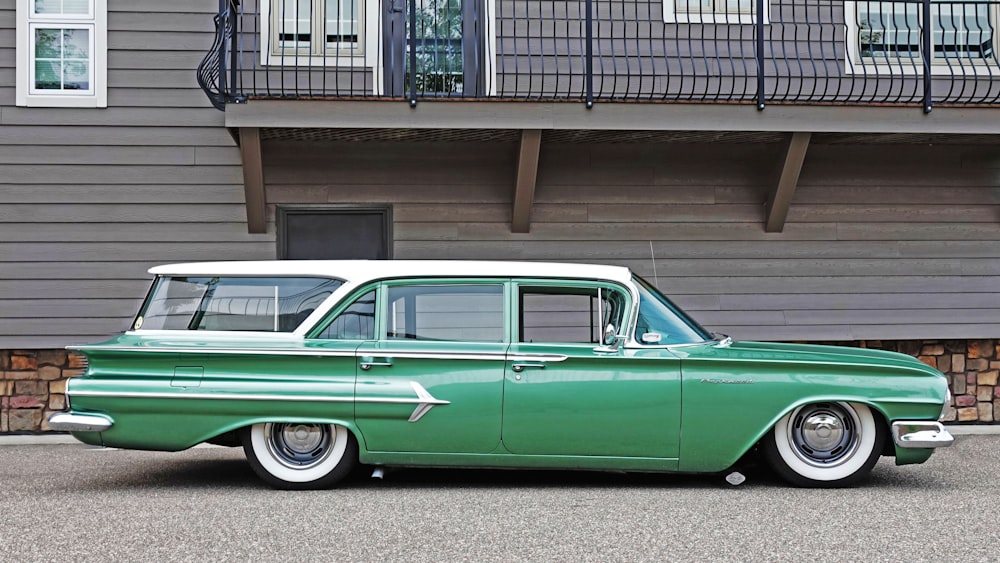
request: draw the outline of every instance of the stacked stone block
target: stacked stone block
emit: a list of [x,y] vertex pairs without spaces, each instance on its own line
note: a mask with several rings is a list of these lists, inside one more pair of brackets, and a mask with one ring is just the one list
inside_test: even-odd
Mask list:
[[11,433],[49,431],[47,420],[50,414],[64,409],[66,380],[84,373],[85,360],[82,356],[61,350],[12,350],[0,352],[0,432]]

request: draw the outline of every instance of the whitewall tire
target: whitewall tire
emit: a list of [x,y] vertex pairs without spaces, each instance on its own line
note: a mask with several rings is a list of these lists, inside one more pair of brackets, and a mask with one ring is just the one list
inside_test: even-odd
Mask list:
[[763,449],[767,461],[782,478],[794,485],[812,487],[840,487],[852,485],[867,475],[880,457],[883,447],[886,433],[880,421],[865,404],[842,402],[823,402],[801,406],[779,420],[764,440]]
[[313,489],[330,487],[346,477],[357,463],[358,453],[357,442],[349,430],[338,425],[306,423],[261,423],[244,429],[241,435],[245,453],[250,464],[259,477],[273,486],[284,489]]

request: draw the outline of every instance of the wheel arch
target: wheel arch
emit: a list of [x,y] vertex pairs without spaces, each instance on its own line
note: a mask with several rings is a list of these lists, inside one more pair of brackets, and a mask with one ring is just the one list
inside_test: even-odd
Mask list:
[[863,404],[868,407],[873,415],[878,431],[886,436],[881,454],[887,456],[894,456],[896,451],[890,438],[890,415],[887,411],[886,406],[879,401],[864,397],[844,395],[832,395],[818,395],[801,398],[787,405],[770,418],[744,445],[739,452],[735,452],[730,465],[735,465],[761,446],[762,442],[774,428],[781,419],[800,407],[811,404],[827,402],[843,402]]

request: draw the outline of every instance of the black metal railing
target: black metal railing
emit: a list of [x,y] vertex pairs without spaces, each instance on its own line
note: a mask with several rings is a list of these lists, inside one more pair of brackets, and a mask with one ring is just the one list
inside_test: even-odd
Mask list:
[[[197,68],[197,80],[199,85],[206,94],[214,107],[223,111],[226,103],[236,98],[237,94],[231,89],[227,87],[226,66],[227,60],[231,60],[227,55],[227,42],[231,42],[236,38],[235,29],[235,5],[229,0],[220,0],[220,7],[219,12],[214,18],[216,33],[212,46],[200,63]],[[237,80],[232,80],[230,84],[235,85]]]
[[921,105],[926,112],[940,104],[1000,105],[1000,65],[998,61],[1000,0],[901,0],[897,1],[775,0],[385,0],[220,0],[216,42],[198,70],[199,82],[217,107],[249,98],[307,99],[312,98],[417,100],[443,98],[473,99],[606,101],[752,103],[762,110],[767,104],[788,103]]

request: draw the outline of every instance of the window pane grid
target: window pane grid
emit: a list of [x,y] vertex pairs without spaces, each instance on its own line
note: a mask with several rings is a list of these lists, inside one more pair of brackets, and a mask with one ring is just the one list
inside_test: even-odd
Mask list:
[[[862,59],[887,58],[919,59],[922,47],[922,20],[920,4],[913,2],[859,2],[857,13],[859,52]],[[931,27],[932,57],[938,58],[994,59],[994,27],[993,14],[989,4],[978,2],[949,2],[933,2],[931,8]]]
[[304,48],[309,48],[312,39],[311,28],[311,14],[312,4],[310,0],[281,0],[278,4],[278,34],[279,46],[283,49],[289,48],[293,49]]
[[326,27],[325,36],[327,44],[350,43],[356,43],[358,39],[358,20],[356,0],[326,0],[325,4],[326,10],[325,23]]
[[92,8],[93,4],[93,0],[34,0],[33,6],[32,15],[43,18],[57,17],[84,18],[93,18],[93,13]]
[[731,14],[748,14],[752,13],[754,6],[754,0],[674,0],[676,13],[714,15],[718,14],[722,15]]
[[35,27],[33,36],[34,46],[34,55],[32,88],[52,93],[62,91],[83,92],[91,90],[91,28],[57,28]]
[[291,54],[295,56],[319,56],[324,54],[326,50],[354,49],[360,47],[359,36],[360,15],[359,0],[274,0],[271,4],[271,22],[274,30],[272,52],[277,55]]

